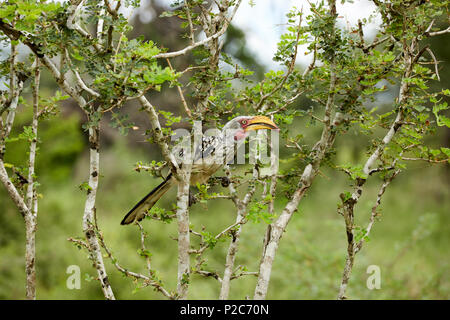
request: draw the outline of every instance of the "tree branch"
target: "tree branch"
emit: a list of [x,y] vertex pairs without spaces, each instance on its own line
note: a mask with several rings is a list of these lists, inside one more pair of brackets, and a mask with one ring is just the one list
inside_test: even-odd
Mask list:
[[26,275],[27,279],[26,284],[26,295],[27,299],[34,300],[36,299],[36,276],[35,263],[36,259],[35,244],[35,238],[37,226],[37,209],[38,211],[37,194],[36,189],[34,184],[36,151],[37,147],[37,131],[38,129],[39,103],[40,67],[39,58],[35,58],[35,68],[34,81],[32,90],[33,100],[33,108],[32,131],[33,137],[30,144],[29,153],[28,173],[27,202],[27,206],[31,211],[25,216],[26,232],[26,251],[25,255],[26,269]]
[[95,203],[98,186],[99,170],[99,128],[98,125],[89,128],[90,159],[89,166],[89,187],[88,187],[83,218],[83,231],[86,237],[89,247],[90,257],[97,272],[104,296],[109,300],[116,300],[112,290],[104,264],[102,254],[95,231],[95,216],[96,212]]
[[[299,184],[288,203],[274,223],[271,224],[267,230],[264,241],[262,257],[260,262],[258,279],[254,294],[254,299],[257,300],[265,299],[268,289],[272,267],[281,238],[293,214],[297,209],[299,203],[310,186],[319,169],[321,163],[327,151],[333,144],[335,139],[336,133],[335,127],[340,124],[342,115],[337,112],[332,123],[330,119],[331,113],[334,108],[335,89],[337,80],[334,68],[334,56],[330,63],[330,83],[328,93],[328,99],[325,109],[324,126],[321,137],[314,147],[311,155],[314,160],[306,166],[300,179]],[[334,20],[333,25],[335,24],[336,16],[336,4],[334,0],[329,0],[330,11],[330,15]]]
[[178,51],[165,53],[161,53],[154,56],[152,57],[155,59],[168,58],[172,58],[184,55],[196,47],[204,45],[212,41],[217,39],[225,33],[235,14],[242,1],[243,0],[238,0],[234,7],[234,9],[232,13],[229,18],[227,18],[224,24],[220,30],[216,33],[204,39],[184,48],[184,49]]

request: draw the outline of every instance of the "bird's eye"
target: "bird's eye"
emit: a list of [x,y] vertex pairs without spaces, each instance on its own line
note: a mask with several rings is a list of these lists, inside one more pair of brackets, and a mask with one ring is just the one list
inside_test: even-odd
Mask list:
[[248,124],[247,123],[247,120],[242,120],[241,124],[242,123],[244,125]]

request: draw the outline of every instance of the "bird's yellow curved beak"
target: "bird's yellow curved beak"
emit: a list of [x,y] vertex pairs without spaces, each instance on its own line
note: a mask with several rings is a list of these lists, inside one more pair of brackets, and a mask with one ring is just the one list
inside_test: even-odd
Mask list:
[[269,118],[265,116],[255,116],[250,120],[249,120],[248,124],[245,128],[245,131],[257,130],[261,129],[278,130],[280,130],[279,129],[275,123]]

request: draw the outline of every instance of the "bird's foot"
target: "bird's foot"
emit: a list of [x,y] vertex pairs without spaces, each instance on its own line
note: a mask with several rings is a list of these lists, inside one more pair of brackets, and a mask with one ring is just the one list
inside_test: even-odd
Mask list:
[[210,177],[209,181],[208,179],[208,184],[211,186],[215,185],[219,183],[220,183],[222,187],[228,187],[231,182],[231,181],[228,177],[224,176],[222,177],[217,176],[213,177]]
[[229,186],[231,181],[230,180],[228,177],[224,176],[225,177],[221,177],[221,183],[222,187],[226,188],[227,187]]
[[188,205],[189,207],[196,203],[197,201],[197,200],[194,193],[191,191],[189,191],[189,198]]

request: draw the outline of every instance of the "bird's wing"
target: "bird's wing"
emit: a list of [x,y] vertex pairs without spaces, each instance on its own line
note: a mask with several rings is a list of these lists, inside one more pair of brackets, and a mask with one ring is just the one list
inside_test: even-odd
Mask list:
[[[202,142],[197,147],[194,154],[194,163],[201,159],[205,159],[210,157],[214,155],[222,140],[221,136],[202,136]],[[180,147],[174,147],[173,152],[176,156],[182,163],[185,159],[186,153],[184,148]]]
[[218,136],[203,136],[201,145],[197,146],[194,157],[194,162],[195,162],[202,158],[204,159],[214,155],[215,152],[217,148],[221,141],[220,137]]

